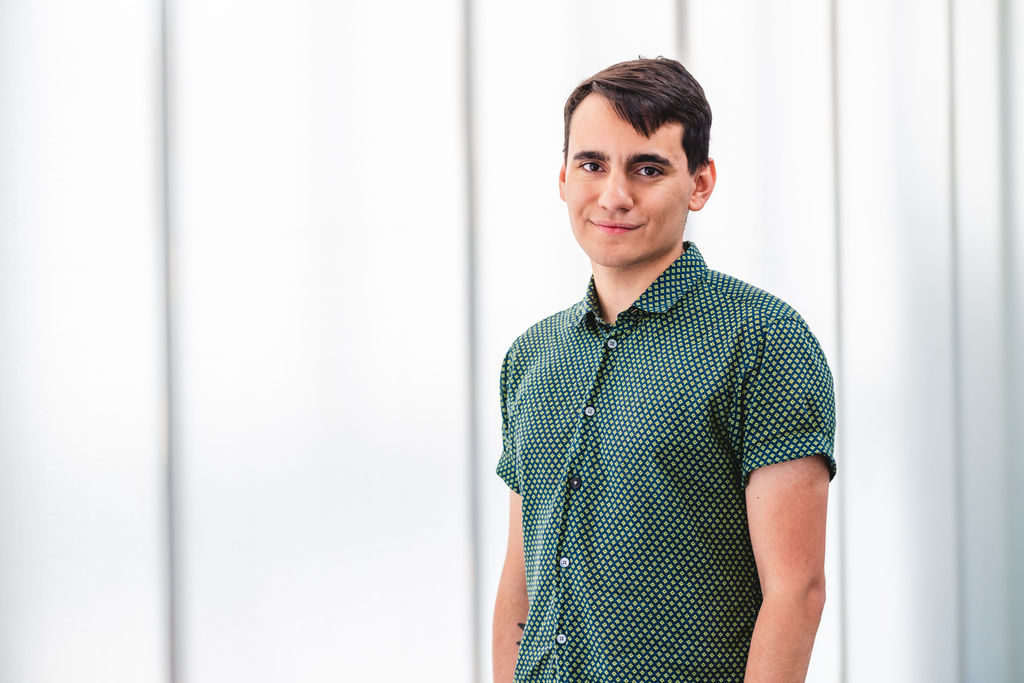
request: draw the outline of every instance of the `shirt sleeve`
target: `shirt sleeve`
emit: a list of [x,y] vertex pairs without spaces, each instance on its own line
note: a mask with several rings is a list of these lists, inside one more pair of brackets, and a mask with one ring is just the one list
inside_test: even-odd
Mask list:
[[753,365],[745,376],[741,393],[741,413],[742,484],[746,486],[750,472],[759,467],[818,454],[824,455],[829,461],[830,478],[835,476],[836,464],[833,454],[835,423],[833,380],[826,360],[817,341],[800,317],[777,318],[764,328]]
[[511,490],[520,493],[520,470],[518,457],[515,451],[513,435],[513,427],[511,423],[510,392],[510,384],[512,372],[512,358],[513,352],[511,348],[506,354],[502,367],[500,378],[500,400],[502,423],[502,452],[496,470],[497,475],[502,479]]

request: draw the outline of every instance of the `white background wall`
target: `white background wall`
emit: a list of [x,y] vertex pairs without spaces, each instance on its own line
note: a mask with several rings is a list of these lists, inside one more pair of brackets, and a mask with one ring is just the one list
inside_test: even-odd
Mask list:
[[832,487],[827,565],[830,596],[808,678],[817,682],[1024,681],[1024,443],[1024,364],[1016,351],[1024,346],[1024,49],[1024,9],[1017,0],[857,2],[654,1],[639,8],[610,0],[502,3],[150,1],[7,0],[0,8],[0,682],[99,681],[159,682],[489,680],[490,613],[505,542],[508,494],[493,472],[498,456],[497,374],[504,350],[528,324],[581,298],[589,272],[557,197],[564,99],[576,82],[611,63],[640,55],[681,57],[705,88],[715,114],[711,150],[720,171],[715,196],[687,227],[711,265],[774,292],[800,309],[825,348],[837,378],[839,475]]

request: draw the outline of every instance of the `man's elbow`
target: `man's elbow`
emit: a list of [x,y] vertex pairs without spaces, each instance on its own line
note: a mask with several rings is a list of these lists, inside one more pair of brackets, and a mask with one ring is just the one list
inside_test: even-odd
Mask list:
[[826,599],[826,590],[824,574],[821,574],[809,583],[806,589],[804,601],[807,617],[817,623],[819,622],[823,611]]
[[772,603],[786,608],[801,615],[804,620],[817,624],[820,620],[824,608],[826,597],[826,586],[824,572],[811,574],[803,577],[791,577],[788,581],[782,582],[765,592],[764,599],[766,603]]

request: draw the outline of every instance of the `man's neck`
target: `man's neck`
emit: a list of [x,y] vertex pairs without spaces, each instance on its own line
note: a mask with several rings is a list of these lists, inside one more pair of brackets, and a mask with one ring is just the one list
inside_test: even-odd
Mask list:
[[624,311],[684,252],[681,245],[679,251],[658,260],[633,269],[605,267],[592,262],[592,268],[601,319],[610,324],[614,324],[619,313]]

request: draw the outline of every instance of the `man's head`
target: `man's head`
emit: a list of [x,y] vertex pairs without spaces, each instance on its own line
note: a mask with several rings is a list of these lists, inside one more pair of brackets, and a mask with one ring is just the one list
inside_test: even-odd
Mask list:
[[677,122],[683,127],[682,145],[687,157],[689,174],[693,175],[707,164],[712,115],[702,87],[680,63],[674,60],[659,57],[652,59],[639,59],[616,64],[601,71],[579,84],[566,101],[564,112],[564,136],[563,155],[567,155],[572,118],[580,103],[591,94],[597,94],[606,99],[621,118],[628,122],[638,133],[648,137],[666,123]]
[[566,202],[574,235],[595,269],[641,279],[658,275],[682,253],[684,229],[688,212],[702,209],[715,186],[716,172],[714,161],[707,156],[711,114],[701,88],[678,62],[661,58],[616,64],[585,81],[572,93],[565,107],[566,134],[564,160],[559,176],[560,197]]

